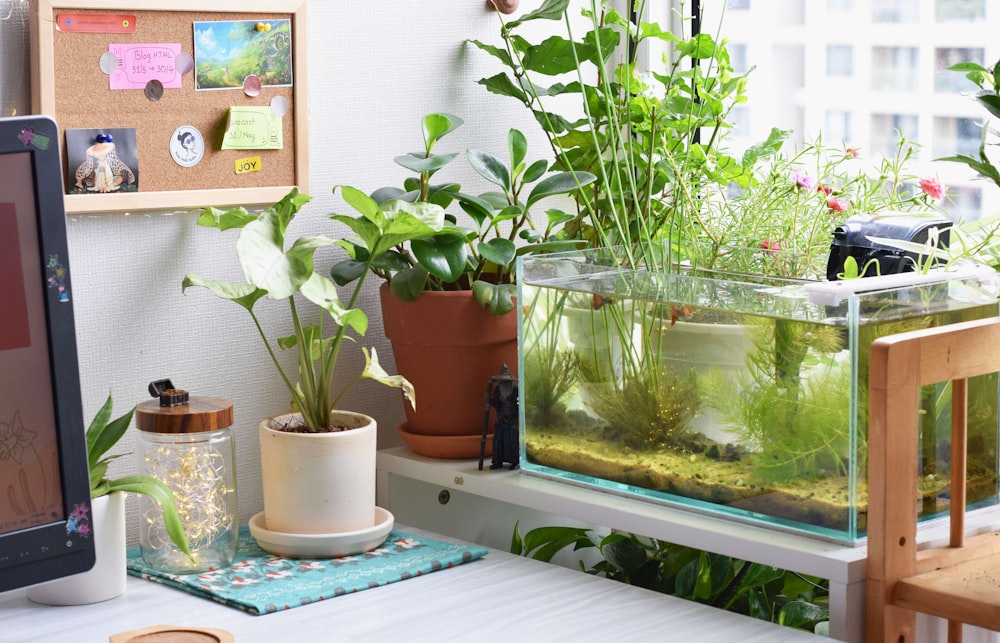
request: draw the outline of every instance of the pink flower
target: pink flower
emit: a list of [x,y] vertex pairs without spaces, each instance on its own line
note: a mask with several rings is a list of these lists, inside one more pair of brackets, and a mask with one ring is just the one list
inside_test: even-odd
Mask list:
[[852,147],[845,148],[845,153],[848,158],[857,158],[859,155],[859,149]]
[[822,192],[826,195],[830,195],[832,190],[829,186],[822,185],[818,185],[816,189],[817,192]]
[[847,210],[850,204],[847,198],[839,197],[832,197],[827,200],[827,206],[831,211],[838,212],[843,212]]
[[778,241],[767,238],[760,242],[759,247],[763,250],[770,254],[776,254],[780,249],[780,244]]
[[797,171],[793,176],[793,180],[798,187],[809,190],[814,189],[815,185],[814,179],[802,171]]
[[919,183],[921,190],[933,200],[938,200],[943,198],[946,191],[938,179],[931,177],[920,178]]

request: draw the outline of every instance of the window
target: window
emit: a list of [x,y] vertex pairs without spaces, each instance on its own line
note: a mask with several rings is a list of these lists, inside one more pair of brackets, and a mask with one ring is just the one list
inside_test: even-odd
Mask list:
[[972,118],[942,117],[934,118],[934,130],[933,153],[936,158],[961,154],[977,157],[982,134],[980,125]]
[[915,22],[919,15],[919,0],[872,0],[872,16],[874,22],[901,23],[906,23]]
[[871,141],[873,150],[887,157],[894,156],[901,136],[912,141],[918,140],[918,128],[919,120],[918,116],[911,114],[873,114],[871,118]]
[[[962,72],[949,71],[949,66],[968,61],[990,68],[1000,59],[996,36],[1000,31],[1000,0],[805,0],[801,26],[778,14],[790,6],[788,0],[747,1],[745,11],[726,13],[728,0],[702,0],[704,30],[727,40],[732,60],[740,71],[756,67],[747,79],[748,101],[740,107],[738,136],[734,128],[733,148],[744,149],[763,140],[772,127],[794,130],[793,141],[823,140],[833,144],[843,143],[861,150],[864,159],[876,164],[879,154],[895,155],[900,130],[915,149],[909,168],[914,175],[938,177],[954,198],[943,205],[953,216],[974,217],[969,213],[1000,212],[1000,190],[962,164],[934,161],[938,158],[960,154],[977,155],[984,120],[1000,132],[1000,119],[994,119],[968,95],[977,90]],[[990,136],[988,149],[1000,161],[997,136]]]
[[826,124],[823,132],[825,141],[830,144],[842,143],[849,146],[853,139],[851,128],[851,113],[847,111],[830,110],[826,114]]
[[975,90],[976,86],[966,78],[963,72],[949,71],[949,67],[962,62],[975,62],[984,66],[984,49],[980,47],[940,47],[935,49],[934,82],[934,90],[938,92],[961,93]]
[[827,75],[833,77],[849,77],[853,75],[853,48],[849,45],[827,45]]
[[936,0],[935,6],[936,18],[939,21],[948,21],[952,20],[963,21],[981,20],[986,18],[985,4],[986,0]]
[[873,47],[871,56],[872,78],[872,89],[883,91],[915,91],[918,85],[919,51],[917,47]]

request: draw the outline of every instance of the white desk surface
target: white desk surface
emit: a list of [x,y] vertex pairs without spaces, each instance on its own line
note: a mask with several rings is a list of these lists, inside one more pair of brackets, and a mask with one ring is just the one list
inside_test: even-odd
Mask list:
[[695,643],[831,641],[820,637],[661,594],[491,549],[484,559],[420,577],[268,615],[255,616],[152,582],[129,576],[126,593],[107,602],[84,606],[56,607],[33,604],[21,589],[0,594],[0,641],[7,643],[106,643],[111,634],[162,624],[223,628],[233,634],[237,642],[360,641],[468,641],[476,643],[494,641],[684,641]]

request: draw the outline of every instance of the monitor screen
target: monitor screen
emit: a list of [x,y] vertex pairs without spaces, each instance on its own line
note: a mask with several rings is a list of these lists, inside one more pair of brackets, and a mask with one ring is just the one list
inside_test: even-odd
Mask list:
[[90,495],[73,315],[73,301],[62,196],[62,176],[57,127],[49,117],[33,116],[0,119],[0,592],[87,570],[93,563],[93,539],[90,530]]

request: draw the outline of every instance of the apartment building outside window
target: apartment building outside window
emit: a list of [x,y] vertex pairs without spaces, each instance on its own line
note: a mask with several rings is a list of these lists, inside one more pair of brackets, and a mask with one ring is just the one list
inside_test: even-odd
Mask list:
[[[922,176],[935,176],[947,187],[946,209],[952,217],[973,218],[1000,210],[1000,188],[978,178],[964,165],[934,160],[956,154],[977,154],[987,113],[968,95],[977,88],[961,74],[947,68],[968,60],[990,68],[1000,57],[1000,2],[982,0],[700,0],[703,30],[725,38],[736,70],[748,71],[748,103],[733,112],[731,147],[738,151],[765,139],[771,128],[792,129],[797,142],[815,141],[820,135],[826,144],[853,146],[874,167],[880,155],[894,155],[901,135],[915,148],[912,170]],[[659,2],[658,6],[660,24],[672,23]],[[1000,163],[1000,148],[989,146]],[[683,4],[690,12],[691,0]]]

